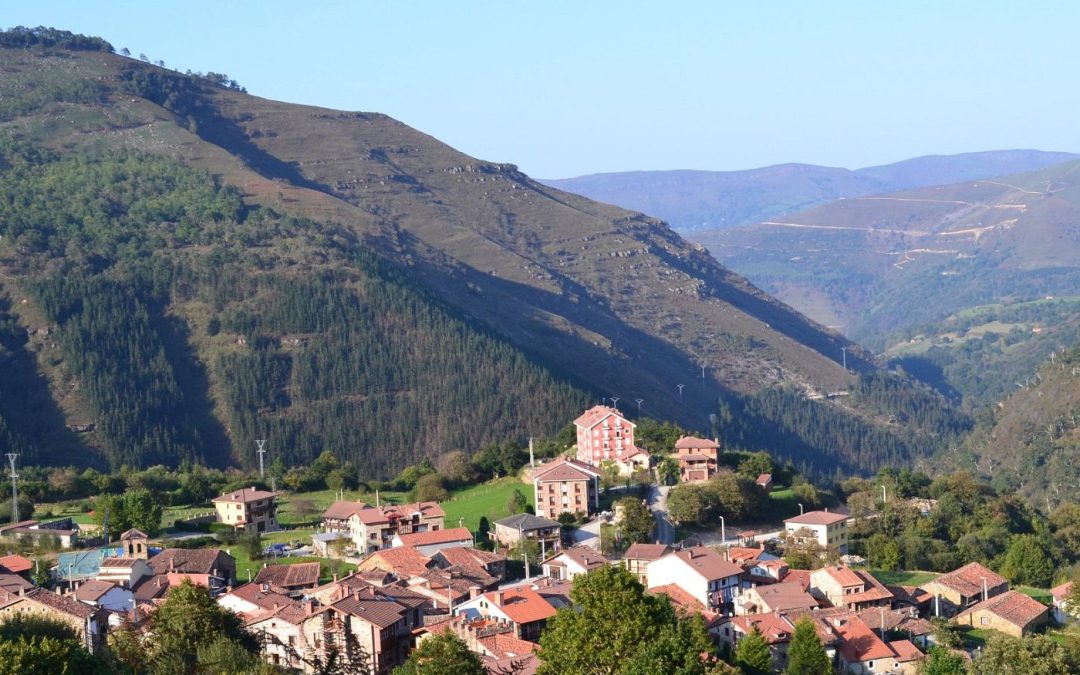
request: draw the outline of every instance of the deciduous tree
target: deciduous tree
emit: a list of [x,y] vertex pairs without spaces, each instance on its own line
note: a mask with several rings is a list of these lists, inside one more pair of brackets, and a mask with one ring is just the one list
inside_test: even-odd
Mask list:
[[394,670],[394,675],[441,675],[445,674],[464,675],[486,675],[487,671],[477,655],[470,651],[464,641],[454,635],[445,633],[435,635],[422,641],[416,650],[411,653],[406,663]]
[[807,617],[803,617],[796,622],[789,647],[788,654],[788,665],[785,672],[790,675],[832,675],[833,671],[832,665],[817,633],[813,621]]

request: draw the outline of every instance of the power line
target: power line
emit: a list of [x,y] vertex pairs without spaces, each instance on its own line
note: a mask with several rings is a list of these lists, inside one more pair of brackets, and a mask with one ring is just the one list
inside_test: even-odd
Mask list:
[[257,439],[255,442],[257,446],[257,453],[259,457],[259,474],[261,479],[265,477],[264,472],[264,457],[266,452],[265,447],[266,439]]

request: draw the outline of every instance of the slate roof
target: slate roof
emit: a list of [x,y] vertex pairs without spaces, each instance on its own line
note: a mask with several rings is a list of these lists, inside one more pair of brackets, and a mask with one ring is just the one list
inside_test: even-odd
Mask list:
[[254,581],[261,584],[269,584],[288,589],[299,587],[317,585],[320,577],[320,563],[316,561],[301,563],[268,565],[259,570]]

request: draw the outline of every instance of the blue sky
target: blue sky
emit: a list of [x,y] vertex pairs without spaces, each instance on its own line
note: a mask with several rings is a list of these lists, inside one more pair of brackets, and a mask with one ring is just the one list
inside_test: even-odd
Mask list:
[[533,176],[554,178],[606,171],[661,169],[733,170],[793,161],[855,168],[923,155],[1010,148],[1080,151],[1076,30],[1080,23],[1080,2],[849,2],[845,1],[651,2],[354,2],[113,2],[8,0],[0,14],[0,26],[45,25],[98,36],[176,69],[225,72],[259,96],[343,109],[384,112],[479,158],[516,163]]

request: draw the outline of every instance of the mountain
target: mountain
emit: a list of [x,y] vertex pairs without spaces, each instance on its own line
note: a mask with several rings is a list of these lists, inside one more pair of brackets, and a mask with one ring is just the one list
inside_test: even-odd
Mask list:
[[[589,401],[618,396],[623,406],[758,448],[785,440],[777,455],[820,470],[869,471],[882,463],[927,455],[966,426],[936,395],[905,380],[883,382],[870,354],[767,295],[655,219],[543,186],[509,165],[479,161],[379,113],[341,112],[249,96],[224,75],[181,74],[113,54],[107,45],[40,28],[0,35],[0,178],[0,285],[7,357],[20,374],[0,384],[1,432],[36,461],[142,465],[193,460],[250,465],[254,438],[265,438],[288,463],[304,463],[328,447],[372,474],[385,476],[422,456],[533,434],[552,434]],[[893,404],[923,411],[927,424],[903,431],[891,426]],[[35,407],[20,406],[15,382],[34,394]]]
[[996,176],[1037,169],[1079,158],[1076,154],[1030,150],[1003,150],[944,156],[927,156],[881,166],[852,170],[803,164],[787,164],[742,171],[642,171],[596,174],[572,178],[544,180],[545,184],[597,200],[656,215],[670,223],[675,230],[696,239],[698,231],[752,224],[836,200]]
[[1080,218],[1080,161],[1072,161],[1036,171],[875,196],[847,199],[752,226],[701,233],[700,238],[717,257],[800,311],[918,369],[954,371],[946,379],[977,403],[992,403],[1009,390],[1016,379],[1026,377],[1053,349],[1074,343],[1080,327],[1080,236],[1075,224]]
[[1063,501],[1072,498],[1080,487],[1076,480],[1080,454],[1080,343],[1069,349],[1059,349],[1043,362],[1034,375],[1019,382],[1013,390],[973,432],[953,459],[956,464],[971,468],[1000,486],[1014,489],[1037,501],[1040,507],[1045,500],[1047,513]]

